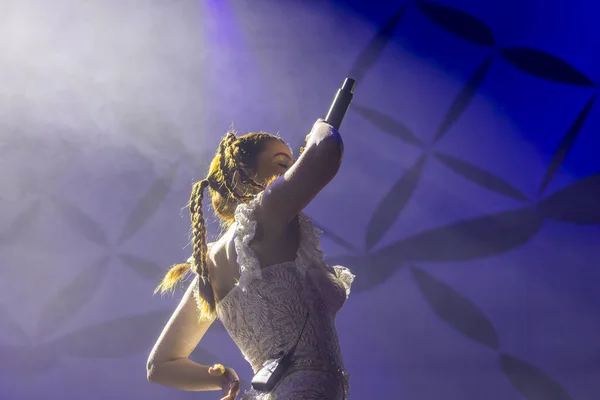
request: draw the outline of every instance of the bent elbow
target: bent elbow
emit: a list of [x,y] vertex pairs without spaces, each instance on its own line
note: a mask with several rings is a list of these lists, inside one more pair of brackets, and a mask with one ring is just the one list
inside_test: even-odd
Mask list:
[[146,366],[146,374],[148,382],[152,383],[156,383],[157,381],[157,365],[153,362],[148,362]]

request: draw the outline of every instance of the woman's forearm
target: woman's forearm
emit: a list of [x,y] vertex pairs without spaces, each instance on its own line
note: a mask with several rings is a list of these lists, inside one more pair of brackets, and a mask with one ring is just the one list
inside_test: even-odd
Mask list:
[[221,377],[209,375],[208,371],[209,367],[195,363],[187,358],[154,364],[148,366],[148,381],[156,383],[176,389],[187,391],[204,391],[221,390]]

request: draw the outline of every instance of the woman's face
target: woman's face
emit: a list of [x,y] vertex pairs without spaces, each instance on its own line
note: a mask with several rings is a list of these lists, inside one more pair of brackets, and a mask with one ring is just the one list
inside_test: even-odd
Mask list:
[[294,158],[292,153],[288,146],[279,140],[269,140],[265,145],[264,149],[258,156],[256,167],[256,180],[260,182],[267,182],[273,178],[281,175],[287,171],[291,167],[294,162]]

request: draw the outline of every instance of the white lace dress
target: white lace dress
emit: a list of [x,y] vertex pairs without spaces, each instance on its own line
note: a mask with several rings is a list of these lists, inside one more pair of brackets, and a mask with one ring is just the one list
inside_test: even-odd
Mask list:
[[271,392],[264,393],[249,389],[241,399],[252,400],[300,399],[338,400],[347,399],[349,385],[342,359],[334,318],[349,294],[354,275],[346,268],[341,266],[330,267],[325,263],[320,246],[320,232],[314,228],[309,217],[303,214],[299,216],[301,233],[299,249],[295,260],[262,268],[249,245],[255,234],[256,223],[253,217],[254,209],[260,198],[260,194],[254,201],[238,206],[235,215],[234,238],[241,275],[238,283],[217,305],[217,314],[228,332],[256,373],[267,358],[279,352],[288,350],[297,340],[308,313],[305,329],[294,353],[292,366]]

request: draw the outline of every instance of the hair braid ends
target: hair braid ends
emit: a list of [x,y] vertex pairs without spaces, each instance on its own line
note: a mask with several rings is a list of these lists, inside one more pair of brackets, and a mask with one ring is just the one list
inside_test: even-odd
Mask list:
[[192,226],[192,238],[193,250],[192,263],[186,263],[176,264],[172,266],[154,292],[163,294],[173,290],[178,283],[190,272],[196,273],[199,277],[198,282],[199,303],[202,313],[206,315],[213,316],[216,312],[216,303],[213,290],[209,279],[207,263],[208,251],[206,240],[206,226],[202,210],[202,203],[205,189],[209,186],[209,181],[205,179],[196,183],[193,187],[189,202],[190,214],[190,218]]

